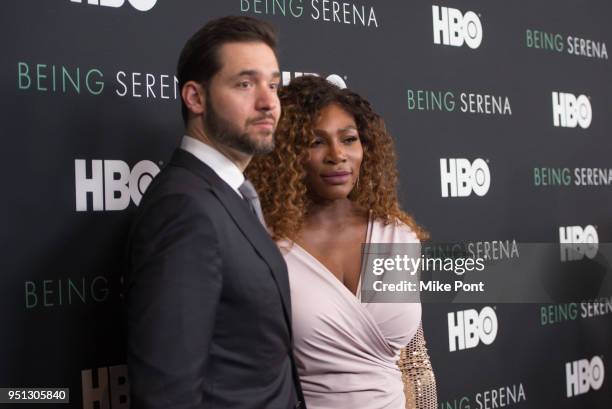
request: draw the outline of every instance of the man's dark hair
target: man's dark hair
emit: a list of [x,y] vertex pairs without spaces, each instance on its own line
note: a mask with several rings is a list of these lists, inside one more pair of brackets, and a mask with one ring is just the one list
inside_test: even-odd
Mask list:
[[[177,68],[178,88],[182,90],[185,83],[192,80],[206,86],[208,81],[222,68],[218,56],[218,51],[223,44],[233,42],[262,42],[268,45],[276,55],[277,40],[276,33],[271,24],[251,17],[243,16],[227,16],[210,21],[190,38],[185,45],[180,55]],[[188,116],[188,110],[181,98],[183,120],[187,124]]]

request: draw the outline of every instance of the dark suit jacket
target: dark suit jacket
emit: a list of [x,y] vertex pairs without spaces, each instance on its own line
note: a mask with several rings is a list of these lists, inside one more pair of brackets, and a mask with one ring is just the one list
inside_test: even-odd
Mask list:
[[127,355],[133,409],[171,408],[175,409],[200,408],[281,409],[299,407],[303,399],[292,355],[290,295],[286,265],[278,249],[245,201],[207,166],[190,153],[178,149],[166,168],[153,181],[143,198],[130,233],[128,249],[128,268],[125,279],[126,313],[128,338]]

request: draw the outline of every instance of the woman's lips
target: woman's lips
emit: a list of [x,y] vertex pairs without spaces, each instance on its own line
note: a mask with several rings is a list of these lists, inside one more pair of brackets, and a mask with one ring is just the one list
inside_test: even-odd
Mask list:
[[350,180],[351,172],[347,171],[336,171],[334,172],[329,172],[321,174],[321,178],[327,183],[333,185],[339,185],[347,183]]

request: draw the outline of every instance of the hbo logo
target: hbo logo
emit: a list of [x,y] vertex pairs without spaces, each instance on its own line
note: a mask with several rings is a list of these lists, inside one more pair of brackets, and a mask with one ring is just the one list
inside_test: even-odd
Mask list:
[[555,127],[564,127],[575,128],[578,124],[581,128],[585,129],[590,126],[592,119],[592,108],[589,100],[584,94],[577,97],[570,93],[552,92],[553,119]]
[[475,49],[479,47],[482,41],[483,34],[481,21],[477,15],[473,12],[469,11],[462,15],[461,11],[457,9],[444,7],[440,7],[432,5],[434,43],[455,46],[459,47],[466,43],[470,48]]
[[487,345],[492,344],[496,337],[498,329],[498,323],[496,314],[492,307],[485,306],[480,313],[473,309],[452,313],[448,313],[449,349],[452,352],[476,347],[480,341]]
[[561,245],[560,249],[561,253],[561,261],[581,260],[585,255],[592,260],[596,255],[598,251],[598,245],[599,243],[597,231],[593,225],[588,225],[585,227],[575,226],[559,227],[559,241]]
[[152,180],[160,171],[156,164],[147,160],[138,162],[131,171],[125,162],[118,160],[91,160],[91,177],[87,178],[86,167],[86,160],[76,159],[75,164],[76,211],[88,211],[88,193],[92,194],[93,203],[92,210],[101,211],[124,210],[129,206],[131,198],[135,205],[139,204],[142,196]]
[[604,381],[605,373],[604,365],[602,359],[598,356],[594,356],[591,360],[583,359],[565,364],[566,370],[566,392],[568,398],[577,395],[587,393],[591,388],[595,390],[600,389]]
[[[129,381],[127,367],[126,365],[115,365],[117,366],[104,367],[82,370],[82,387],[83,409],[92,409],[96,408],[103,409],[130,409],[130,404]],[[97,382],[94,382],[93,372],[95,371]]]
[[[148,11],[153,8],[156,4],[157,0],[128,0],[129,3],[136,9],[140,11]],[[96,5],[117,8],[123,6],[126,0],[87,0],[87,3],[91,5]],[[82,0],[71,0],[71,2],[82,3]]]
[[[320,76],[319,74],[315,73],[296,72],[282,71],[282,85],[288,85],[293,78],[296,78],[309,75]],[[340,76],[336,74],[331,74],[326,77],[327,81],[337,86],[342,89],[348,88],[347,87],[345,80]]]
[[490,169],[484,160],[479,158],[474,160],[471,165],[468,159],[460,158],[457,159],[440,159],[441,191],[442,197],[459,197],[467,197],[473,192],[479,196],[483,196],[488,192],[491,181]]

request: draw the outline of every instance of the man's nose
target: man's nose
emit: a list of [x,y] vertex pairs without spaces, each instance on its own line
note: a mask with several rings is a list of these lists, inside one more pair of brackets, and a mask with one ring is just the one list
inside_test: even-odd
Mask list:
[[278,97],[276,90],[270,88],[270,87],[261,85],[258,89],[256,99],[256,109],[258,110],[269,111],[275,109],[278,104],[279,104]]

